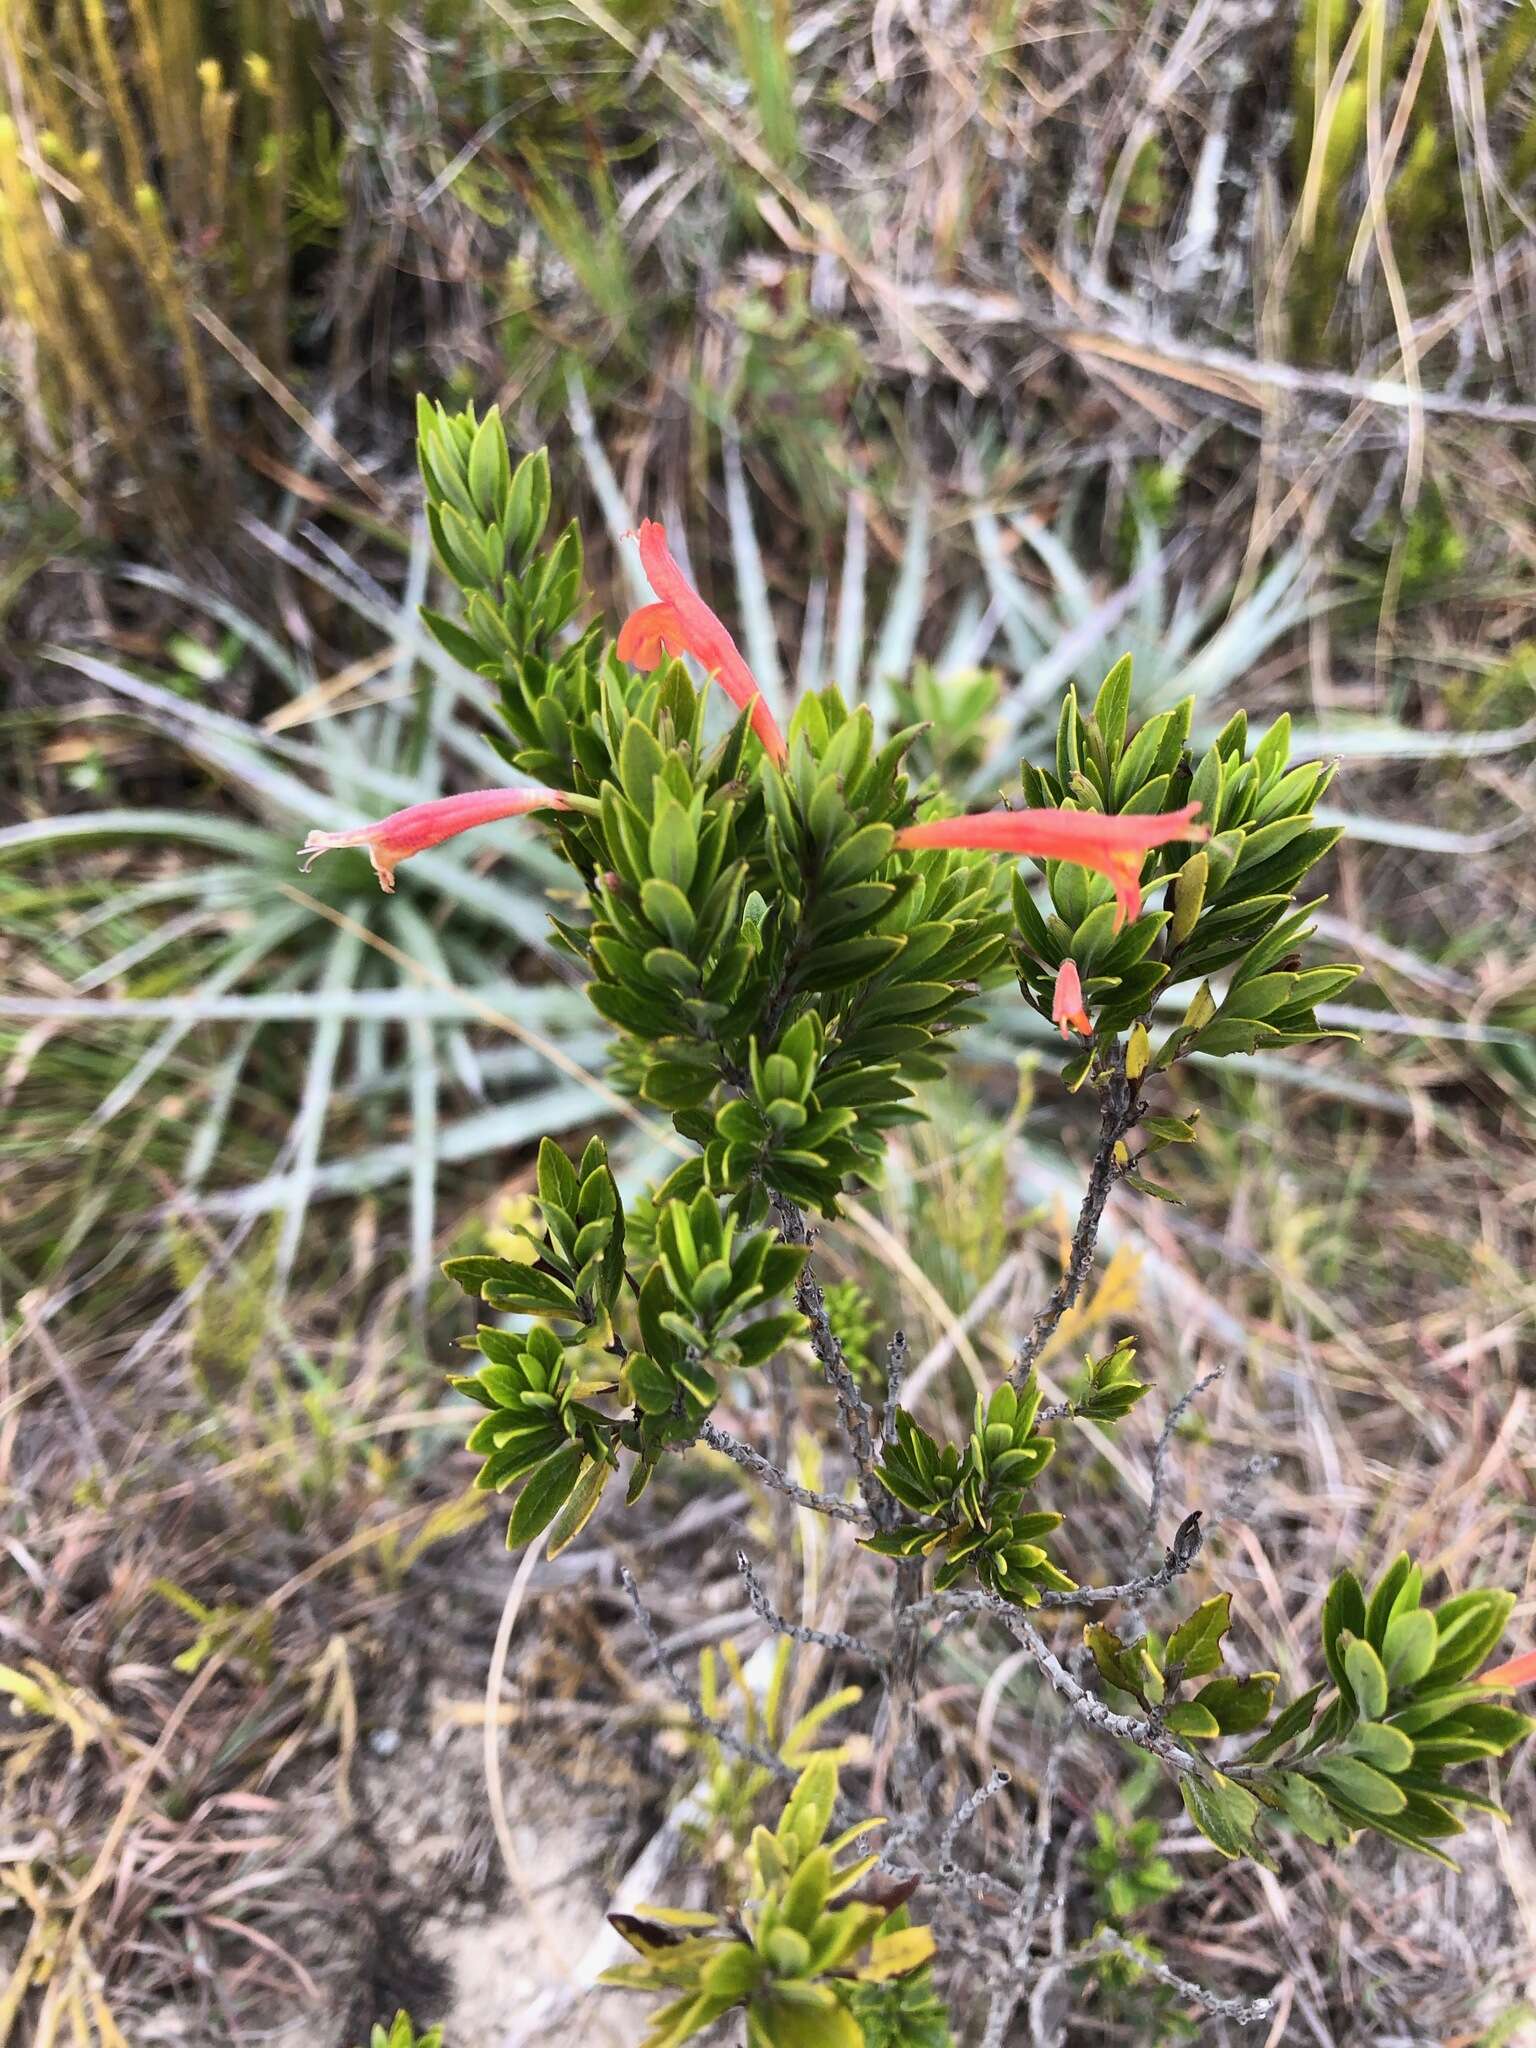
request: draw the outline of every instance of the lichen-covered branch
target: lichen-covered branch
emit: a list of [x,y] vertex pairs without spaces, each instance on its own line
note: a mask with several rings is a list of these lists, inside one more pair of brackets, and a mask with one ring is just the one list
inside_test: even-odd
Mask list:
[[1099,1076],[1100,1127],[1088,1182],[1071,1241],[1066,1268],[1045,1306],[1037,1313],[1019,1349],[1010,1377],[1016,1386],[1021,1386],[1069,1309],[1076,1303],[1094,1263],[1100,1226],[1110,1192],[1124,1169],[1116,1161],[1116,1148],[1134,1128],[1146,1110],[1137,1087],[1125,1077],[1123,1052],[1117,1052],[1114,1064]]
[[[876,1476],[875,1438],[871,1411],[844,1356],[827,1311],[822,1286],[808,1257],[796,1285],[796,1302],[808,1325],[812,1349],[837,1400],[841,1421],[857,1469],[860,1491],[877,1527],[890,1527],[900,1519],[899,1510]],[[802,1211],[793,1203],[775,1195],[772,1201],[782,1236],[790,1244],[809,1247],[814,1240]]]
[[711,1737],[736,1754],[762,1767],[783,1782],[794,1783],[799,1775],[777,1755],[760,1745],[746,1740],[726,1724],[711,1717],[705,1710],[699,1697],[681,1676],[664,1650],[653,1621],[641,1598],[636,1580],[627,1567],[620,1565],[619,1576],[637,1619],[658,1665],[698,1731]]
[[822,1630],[789,1621],[776,1613],[745,1551],[737,1550],[736,1564],[754,1611],[763,1622],[774,1631],[795,1641],[853,1655],[879,1668],[886,1662],[882,1653],[858,1637],[843,1631]]
[[762,1454],[706,1419],[699,1431],[699,1440],[728,1457],[762,1484],[801,1506],[834,1519],[866,1526],[872,1518],[864,1505],[801,1486]]
[[1145,1974],[1202,2007],[1206,2014],[1241,2026],[1254,2025],[1271,2018],[1276,2009],[1274,1999],[1266,1997],[1251,1999],[1224,1997],[1181,1975],[1162,1962],[1148,1957],[1132,1943],[1111,1928],[1100,1929],[1090,1942],[1070,1956],[1072,1962],[1087,1962],[1104,1953],[1114,1953],[1122,1956]]
[[[1165,1553],[1163,1564],[1153,1571],[1115,1585],[1078,1587],[1070,1591],[1047,1590],[1040,1595],[1040,1609],[1060,1609],[1138,1602],[1165,1588],[1190,1569],[1201,1550],[1200,1517],[1198,1509],[1181,1524],[1172,1546]],[[915,1622],[937,1617],[993,1610],[994,1596],[974,1593],[938,1593],[912,1606],[907,1617]]]
[[953,1852],[958,1837],[982,1807],[1012,1782],[1010,1773],[994,1767],[986,1781],[963,1800],[946,1824],[939,1841],[939,1861],[941,1870],[947,1869],[953,1862]]
[[887,1348],[886,1394],[881,1424],[881,1440],[885,1445],[897,1441],[896,1419],[901,1405],[901,1395],[909,1363],[907,1338],[904,1330],[898,1328],[893,1334]]
[[1103,1734],[1130,1742],[1157,1757],[1180,1775],[1200,1771],[1193,1757],[1171,1735],[1150,1720],[1117,1713],[1070,1673],[1023,1610],[997,1595],[984,1591],[934,1596],[907,1609],[907,1619],[926,1613],[983,1612],[1003,1622],[1079,1720]]

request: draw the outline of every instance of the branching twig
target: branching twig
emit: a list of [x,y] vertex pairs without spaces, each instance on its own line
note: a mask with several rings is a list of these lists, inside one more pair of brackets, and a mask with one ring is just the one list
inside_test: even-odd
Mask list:
[[[796,1301],[809,1326],[812,1348],[837,1399],[842,1426],[857,1468],[860,1491],[877,1530],[898,1529],[908,1517],[878,1478],[876,1440],[871,1411],[846,1360],[829,1318],[821,1286],[808,1257],[796,1286]],[[922,1585],[922,1560],[905,1558],[897,1564],[892,1593],[894,1644],[886,1666],[887,1680],[876,1737],[882,1759],[875,1776],[875,1784],[882,1787],[887,1764],[909,1740],[907,1713],[916,1672],[918,1635],[905,1616]],[[774,1193],[773,1206],[785,1242],[809,1247],[813,1237],[799,1206]],[[887,1402],[887,1418],[894,1418],[895,1402]]]
[[1053,1742],[1048,1754],[1038,1793],[1035,1818],[1026,1870],[1014,1916],[1015,1924],[1027,1944],[1038,1915],[1045,1862],[1051,1840],[1055,1799],[1065,1747],[1061,1742]]
[[[899,1511],[875,1475],[875,1453],[871,1411],[844,1356],[827,1311],[821,1286],[808,1257],[796,1286],[796,1301],[809,1326],[812,1348],[836,1396],[842,1423],[858,1472],[860,1489],[875,1525],[889,1528],[899,1519]],[[790,1244],[809,1247],[813,1236],[799,1207],[775,1194],[773,1204],[783,1238]]]
[[1004,1977],[993,1988],[979,2048],[1001,2048],[1026,1982],[1029,1953],[1039,1915],[1044,1866],[1052,1832],[1055,1796],[1065,1746],[1059,1742],[1051,1743],[1039,1788],[1028,1861],[1010,1920],[1013,1947],[1004,1962]]
[[1199,1773],[1194,1759],[1167,1732],[1150,1721],[1116,1713],[1069,1672],[1024,1612],[996,1594],[981,1592],[932,1596],[908,1609],[908,1618],[924,1611],[942,1613],[968,1610],[988,1614],[1002,1621],[1078,1718],[1098,1732],[1131,1742],[1156,1757],[1180,1774]]
[[[1016,1895],[1013,1887],[993,1873],[966,1869],[954,1863],[935,1869],[886,1860],[882,1857],[880,1867],[881,1875],[899,1882],[915,1879],[924,1890],[963,1897],[983,1907],[991,1914],[1012,1910]],[[978,1954],[957,1938],[947,1936],[947,1947],[953,1953],[970,1953],[974,1959]]]
[[1154,1755],[1179,1774],[1198,1773],[1194,1759],[1169,1735],[1150,1721],[1114,1712],[1094,1693],[1080,1684],[1060,1661],[1031,1622],[1001,1601],[1000,1606],[1007,1610],[1002,1619],[1080,1720],[1102,1733],[1131,1742]]
[[1184,1414],[1199,1395],[1223,1376],[1225,1368],[1220,1366],[1194,1384],[1170,1410],[1154,1450],[1152,1464],[1152,1482],[1147,1515],[1139,1540],[1136,1554],[1140,1555],[1150,1542],[1155,1529],[1160,1508],[1166,1458],[1175,1431]]
[[901,1393],[909,1361],[905,1330],[897,1329],[892,1336],[887,1349],[887,1372],[886,1395],[881,1424],[881,1441],[886,1444],[895,1443],[897,1435],[896,1419],[901,1403]]
[[696,1729],[721,1743],[726,1748],[769,1771],[778,1779],[792,1784],[797,1781],[798,1773],[770,1750],[744,1739],[726,1724],[708,1715],[697,1695],[682,1677],[664,1650],[654,1623],[640,1596],[636,1581],[627,1567],[619,1565],[619,1577],[655,1659],[677,1697],[686,1708]]
[[1246,2026],[1268,2020],[1276,2010],[1273,1998],[1246,1999],[1222,1996],[1197,1983],[1182,1976],[1163,1963],[1147,1957],[1131,1942],[1110,1928],[1101,1928],[1091,1940],[1069,1958],[1072,1963],[1091,1961],[1098,1955],[1108,1952],[1120,1954],[1145,1973],[1184,1997],[1198,2003],[1209,2016]]
[[866,1506],[801,1486],[763,1455],[706,1419],[700,1429],[699,1438],[711,1448],[727,1456],[764,1485],[802,1506],[834,1519],[865,1525],[872,1519]]
[[953,1852],[956,1840],[982,1806],[1011,1783],[1011,1773],[995,1767],[985,1782],[962,1801],[946,1824],[939,1841],[939,1861],[941,1870],[947,1870],[954,1862]]
[[884,1666],[885,1659],[882,1653],[861,1639],[846,1632],[821,1630],[788,1621],[778,1614],[769,1601],[766,1592],[745,1552],[737,1550],[736,1563],[755,1613],[771,1629],[798,1642],[852,1654],[877,1667]]
[[[1031,2040],[1035,2048],[1057,2048],[1065,2033],[1059,2010],[1053,2014],[1049,2009],[1057,1982],[1068,1967],[1066,1934],[1069,1885],[1062,1881],[1050,1900],[1049,1955],[1036,1970],[1029,1991],[1028,2010]],[[1080,1814],[1069,1826],[1059,1857],[1058,1871],[1071,1872],[1076,1844],[1089,1824],[1087,1814]]]
[[1134,1129],[1145,1109],[1136,1086],[1126,1079],[1121,1053],[1116,1064],[1099,1078],[1100,1128],[1088,1182],[1072,1238],[1066,1269],[1046,1305],[1039,1311],[1021,1345],[1010,1378],[1020,1387],[1069,1309],[1074,1305],[1093,1266],[1100,1226],[1109,1195],[1122,1170],[1115,1158],[1116,1146]]
[[[1042,1609],[1060,1609],[1138,1601],[1164,1588],[1191,1568],[1200,1550],[1198,1518],[1187,1536],[1188,1517],[1174,1546],[1166,1551],[1164,1561],[1156,1570],[1120,1584],[1105,1586],[1076,1588],[1071,1591],[1049,1590],[1041,1594],[1039,1605]],[[993,1595],[939,1593],[913,1605],[908,1611],[908,1620],[919,1622],[933,1617],[980,1611],[992,1611],[990,1606],[978,1608],[978,1599],[990,1602]]]

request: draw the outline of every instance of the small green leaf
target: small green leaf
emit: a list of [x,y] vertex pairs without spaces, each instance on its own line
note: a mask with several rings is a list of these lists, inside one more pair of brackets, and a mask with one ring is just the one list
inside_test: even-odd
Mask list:
[[1262,1725],[1267,1718],[1272,1705],[1276,1674],[1261,1673],[1242,1678],[1219,1677],[1204,1686],[1196,1697],[1196,1703],[1213,1715],[1222,1734],[1247,1733]]
[[1413,1762],[1414,1745],[1411,1739],[1398,1728],[1390,1724],[1372,1721],[1362,1721],[1353,1728],[1346,1739],[1347,1752],[1379,1770],[1394,1775],[1408,1769]]
[[467,481],[477,509],[488,525],[498,520],[506,492],[510,485],[510,467],[506,442],[498,410],[493,406],[481,422],[472,441],[467,469]]
[[1309,1839],[1323,1846],[1341,1846],[1347,1842],[1352,1831],[1348,1823],[1339,1816],[1321,1789],[1308,1778],[1296,1772],[1280,1773],[1273,1781],[1279,1794],[1284,1812],[1295,1827]]
[[547,1135],[540,1143],[537,1165],[538,1196],[541,1204],[551,1205],[567,1212],[574,1212],[578,1202],[580,1184],[575,1169],[558,1144]]
[[1310,1726],[1319,1700],[1325,1688],[1325,1682],[1320,1682],[1281,1710],[1269,1732],[1246,1752],[1245,1761],[1252,1763],[1263,1762],[1304,1733]]
[[1206,854],[1201,851],[1191,855],[1179,872],[1172,895],[1172,920],[1168,932],[1170,949],[1184,945],[1194,932],[1207,893],[1209,864]]
[[1341,1637],[1344,1667],[1359,1714],[1365,1720],[1378,1720],[1386,1711],[1389,1691],[1387,1673],[1377,1653],[1364,1638],[1352,1637],[1347,1633]]
[[793,1845],[796,1859],[809,1855],[823,1838],[837,1799],[838,1777],[836,1762],[830,1754],[822,1753],[806,1765],[784,1807],[776,1832],[779,1843],[788,1850]]
[[1389,1685],[1394,1692],[1411,1688],[1425,1678],[1434,1663],[1440,1639],[1434,1615],[1423,1608],[1412,1608],[1397,1615],[1386,1625],[1381,1653]]
[[1259,1801],[1241,1785],[1217,1771],[1208,1779],[1187,1771],[1180,1776],[1180,1789],[1185,1808],[1199,1831],[1229,1860],[1253,1849],[1253,1830],[1261,1811]]
[[1216,1670],[1222,1662],[1222,1640],[1230,1626],[1231,1594],[1224,1592],[1203,1603],[1170,1635],[1163,1667],[1171,1673],[1175,1667],[1181,1668],[1185,1677],[1197,1677]]
[[531,1474],[513,1507],[507,1534],[507,1549],[519,1549],[541,1532],[554,1517],[575,1486],[585,1457],[581,1444],[568,1443],[549,1458]]
[[1133,665],[1131,655],[1127,652],[1117,660],[1103,680],[1091,712],[1103,739],[1108,765],[1112,774],[1124,745],[1131,697]]
[[1363,1633],[1366,1615],[1364,1596],[1355,1575],[1347,1570],[1337,1575],[1331,1584],[1323,1604],[1321,1624],[1325,1657],[1335,1684],[1352,1704],[1340,1641],[1341,1634],[1347,1630],[1356,1635]]
[[1199,1740],[1216,1739],[1223,1731],[1216,1717],[1205,1705],[1193,1700],[1176,1703],[1167,1709],[1163,1718],[1168,1729],[1175,1734]]
[[1434,1610],[1439,1644],[1428,1676],[1438,1685],[1455,1681],[1480,1668],[1497,1645],[1515,1603],[1515,1594],[1503,1590],[1477,1589],[1451,1598]]
[[472,1297],[479,1297],[485,1283],[512,1281],[519,1277],[518,1263],[499,1256],[485,1255],[470,1255],[444,1261],[442,1267],[443,1273]]
[[1336,1789],[1354,1806],[1367,1814],[1388,1816],[1402,1811],[1406,1803],[1405,1793],[1389,1777],[1357,1758],[1341,1755],[1322,1759],[1313,1768],[1314,1774]]
[[652,874],[686,893],[692,881],[698,859],[698,844],[688,814],[675,798],[665,797],[659,802],[651,827],[648,848]]

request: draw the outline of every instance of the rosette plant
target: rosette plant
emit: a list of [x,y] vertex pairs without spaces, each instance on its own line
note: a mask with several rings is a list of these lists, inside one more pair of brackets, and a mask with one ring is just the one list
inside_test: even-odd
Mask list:
[[[512,466],[500,418],[422,405],[419,454],[434,541],[463,609],[426,621],[443,646],[498,689],[512,786],[416,806],[365,831],[312,835],[306,854],[365,847],[386,887],[398,862],[450,835],[498,818],[547,834],[572,871],[553,929],[617,1037],[616,1077],[647,1114],[669,1119],[680,1163],[626,1205],[599,1137],[575,1157],[544,1141],[527,1257],[460,1257],[446,1269],[490,1313],[472,1338],[477,1368],[454,1383],[484,1411],[470,1438],[484,1486],[512,1495],[508,1542],[569,1545],[616,1480],[632,1507],[661,1465],[703,1441],[801,1505],[853,1526],[891,1593],[884,1724],[910,1736],[915,1674],[931,1629],[969,1611],[997,1617],[1082,1723],[1160,1760],[1200,1830],[1223,1855],[1267,1857],[1285,1832],[1333,1844],[1370,1832],[1432,1856],[1488,1798],[1460,1781],[1460,1767],[1504,1753],[1532,1724],[1493,1695],[1522,1677],[1521,1660],[1478,1679],[1503,1634],[1511,1597],[1472,1587],[1425,1602],[1423,1573],[1404,1556],[1384,1569],[1368,1597],[1347,1569],[1328,1595],[1315,1684],[1282,1704],[1275,1670],[1227,1667],[1230,1593],[1218,1590],[1163,1635],[1094,1618],[1119,1602],[1133,1615],[1196,1562],[1199,1514],[1174,1533],[1158,1569],[1124,1586],[1077,1585],[1055,1553],[1051,1476],[1069,1454],[1053,1430],[1069,1413],[1112,1428],[1145,1392],[1129,1340],[1090,1364],[1075,1401],[1042,1408],[1034,1365],[1084,1287],[1111,1190],[1158,1194],[1148,1156],[1195,1134],[1158,1101],[1164,1075],[1194,1054],[1232,1056],[1321,1038],[1316,1007],[1352,980],[1348,964],[1308,964],[1308,877],[1338,836],[1314,821],[1327,766],[1289,766],[1285,718],[1251,743],[1241,713],[1197,753],[1187,702],[1129,729],[1130,664],[1117,664],[1090,705],[1065,697],[1052,773],[1025,765],[1013,801],[970,815],[905,767],[916,728],[887,735],[833,687],[803,695],[784,730],[728,632],[692,588],[653,522],[638,537],[655,595],[613,638],[585,617],[578,533],[545,534],[552,493],[542,452]],[[923,1116],[923,1087],[943,1076],[983,1000],[1007,986],[1071,1042],[1067,1080],[1097,1102],[1098,1141],[1068,1257],[1004,1381],[978,1397],[970,1431],[946,1442],[903,1409],[895,1366],[878,1414],[844,1358],[815,1269],[816,1226],[880,1173],[891,1131]],[[908,1930],[898,1859],[836,1861],[870,1816],[842,1807],[825,1771],[795,1794],[775,1835],[760,1829],[725,1918],[639,1914],[619,1923],[641,1958],[616,1980],[671,1995],[649,2039],[679,2042],[740,2007],[749,2040],[788,2047],[890,2039],[891,1984],[921,1970],[925,2038],[933,2038],[930,1938]],[[827,1381],[839,1421],[816,1492],[719,1427],[712,1414],[727,1383],[778,1361]],[[1070,1669],[1042,1630],[1043,1610],[1078,1612],[1087,1630]],[[1001,1954],[1020,1886],[998,1874]],[[743,1556],[755,1607],[779,1624]]]

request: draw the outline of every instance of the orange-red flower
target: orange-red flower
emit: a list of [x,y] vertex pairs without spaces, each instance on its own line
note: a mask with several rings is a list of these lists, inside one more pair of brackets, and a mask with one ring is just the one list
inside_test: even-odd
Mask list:
[[664,655],[692,654],[718,682],[739,709],[750,710],[752,727],[771,759],[782,765],[787,753],[785,742],[757,682],[727,629],[692,587],[668,548],[663,526],[648,519],[641,524],[638,537],[641,560],[658,600],[633,612],[620,629],[616,648],[619,658],[647,672],[655,668]]
[[384,892],[394,892],[394,868],[402,861],[457,834],[489,822],[542,809],[569,809],[572,800],[563,792],[540,787],[483,789],[435,799],[408,806],[369,826],[335,833],[311,831],[299,856],[306,872],[319,855],[340,848],[365,847]]
[[1055,981],[1052,1008],[1052,1022],[1058,1025],[1064,1040],[1069,1039],[1071,1029],[1086,1037],[1091,1036],[1093,1027],[1085,1008],[1079,972],[1074,961],[1069,957],[1060,964]]
[[1477,1682],[1484,1685],[1513,1689],[1536,1682],[1536,1649],[1525,1653],[1501,1665],[1478,1674]]
[[1116,926],[1139,915],[1141,905],[1140,874],[1148,851],[1176,840],[1204,840],[1208,830],[1191,822],[1201,807],[1193,802],[1174,812],[1142,815],[1047,809],[1002,810],[927,821],[897,831],[895,845],[909,849],[948,848],[986,850],[1074,862],[1104,875],[1113,883],[1118,909]]

